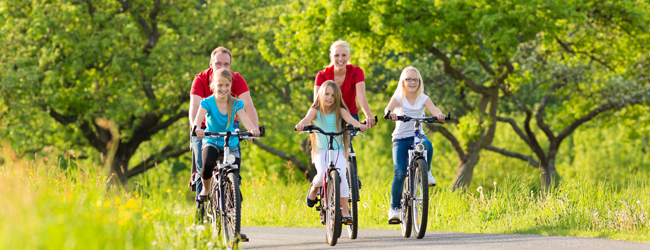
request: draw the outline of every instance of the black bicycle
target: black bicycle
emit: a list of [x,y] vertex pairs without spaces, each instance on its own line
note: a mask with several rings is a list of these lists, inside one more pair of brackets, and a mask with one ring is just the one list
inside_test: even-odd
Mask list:
[[[429,200],[428,177],[428,167],[425,146],[421,143],[421,139],[424,135],[420,129],[421,122],[430,123],[436,123],[445,124],[437,120],[437,117],[420,117],[398,116],[398,121],[407,122],[415,120],[414,143],[408,151],[409,157],[409,162],[407,170],[407,175],[402,192],[400,220],[389,220],[389,224],[400,224],[403,237],[409,238],[411,234],[411,230],[413,230],[417,239],[423,238],[426,232]],[[449,121],[452,118],[449,112],[445,120]],[[384,117],[384,119],[389,119],[390,110]]]
[[[358,175],[356,156],[352,143],[353,140],[356,135],[361,135],[365,137],[365,135],[358,133],[351,133],[350,138],[348,158],[347,175],[349,185],[350,195],[348,201],[348,205],[353,222],[351,225],[347,225],[348,233],[350,239],[356,239],[358,231],[358,202],[360,202],[360,189]],[[376,115],[374,118],[376,123],[375,125],[379,122]],[[366,122],[361,123],[366,125]]]
[[[248,238],[242,237],[241,232],[241,194],[239,184],[240,179],[239,170],[239,166],[235,164],[236,158],[230,151],[229,143],[224,143],[223,155],[218,158],[217,166],[212,174],[213,181],[209,201],[201,203],[203,207],[198,209],[204,211],[217,235],[221,233],[223,244],[229,249],[235,249],[240,241],[247,242]],[[238,128],[233,132],[205,132],[205,137],[214,138],[224,137],[224,142],[229,142],[230,138],[234,136],[239,138],[239,140],[251,138],[259,138],[254,136],[249,132],[240,132]],[[265,130],[264,126],[259,126],[260,137],[265,137]]]
[[[315,207],[318,212],[322,224],[326,226],[326,241],[331,246],[336,245],[337,241],[341,234],[342,228],[342,219],[340,203],[340,186],[341,178],[335,166],[333,157],[334,151],[333,145],[335,137],[342,135],[349,130],[351,139],[358,134],[363,135],[359,133],[360,129],[352,126],[352,124],[348,124],[345,128],[338,132],[326,132],[314,125],[306,125],[299,134],[308,133],[320,133],[328,137],[328,155],[327,159],[329,163],[326,173],[323,176],[323,186],[319,189],[317,199],[320,203]],[[356,188],[357,198],[352,198],[352,193],[349,200],[354,201],[355,206],[358,199],[358,188]],[[350,185],[356,185],[356,182],[349,182]],[[353,218],[353,225],[356,221],[356,218]]]

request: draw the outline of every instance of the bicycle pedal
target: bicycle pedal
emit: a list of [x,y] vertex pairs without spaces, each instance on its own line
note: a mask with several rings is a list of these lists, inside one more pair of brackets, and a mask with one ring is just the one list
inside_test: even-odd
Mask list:
[[428,184],[429,187],[433,187],[437,185],[435,184]]
[[316,206],[315,209],[317,211],[321,211],[322,208],[320,206]]
[[249,242],[249,238],[245,237],[247,238],[242,238],[241,237],[240,242]]
[[401,224],[401,221],[398,219],[391,219],[393,220],[389,220],[388,223],[389,224]]

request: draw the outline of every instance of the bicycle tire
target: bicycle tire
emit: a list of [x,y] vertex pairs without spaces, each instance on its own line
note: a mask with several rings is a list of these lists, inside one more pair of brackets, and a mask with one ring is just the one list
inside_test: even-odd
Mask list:
[[241,205],[239,183],[239,178],[235,175],[237,174],[232,172],[226,174],[222,191],[221,201],[225,210],[223,214],[226,215],[221,219],[222,229],[222,238],[224,246],[228,249],[236,249],[239,242],[241,226]]
[[412,193],[415,199],[411,200],[412,209],[411,210],[413,218],[413,230],[417,239],[422,239],[426,232],[428,216],[428,207],[429,191],[427,171],[428,167],[427,163],[422,157],[416,160],[414,167],[414,188]]
[[358,178],[356,168],[356,157],[350,157],[349,164],[347,170],[347,180],[349,184],[350,194],[348,201],[348,206],[351,216],[353,219],[353,225],[347,225],[348,233],[350,239],[356,239],[358,231],[358,204],[359,199]]
[[221,220],[218,199],[220,199],[216,192],[217,188],[216,183],[213,183],[212,188],[211,197],[208,201],[203,204],[206,214],[210,214],[209,215],[210,222],[213,229],[213,236],[219,235],[221,231]]
[[407,238],[411,237],[412,221],[409,191],[411,186],[409,175],[407,176],[403,185],[402,200],[401,202],[402,208],[400,212],[401,227],[402,237]]
[[340,236],[342,227],[342,221],[340,209],[340,178],[337,171],[333,170],[328,173],[329,177],[327,183],[327,193],[326,216],[326,240],[329,245],[332,246],[336,245],[337,241]]

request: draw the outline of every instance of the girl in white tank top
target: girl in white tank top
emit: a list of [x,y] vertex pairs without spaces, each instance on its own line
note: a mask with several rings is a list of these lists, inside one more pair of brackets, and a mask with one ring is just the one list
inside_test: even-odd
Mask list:
[[[397,116],[423,117],[425,106],[431,114],[441,120],[445,120],[445,115],[436,107],[428,96],[424,94],[422,79],[419,71],[412,66],[408,66],[402,71],[397,88],[388,105],[385,110],[386,113],[390,112],[389,116],[392,121],[397,121]],[[414,133],[414,121],[406,122],[396,122],[395,130],[392,134],[393,146],[393,158],[395,173],[391,193],[392,200],[389,212],[389,220],[399,218],[399,213],[401,196],[401,192],[406,176],[406,172],[408,165],[408,151],[413,143]],[[433,158],[433,149],[431,143],[426,136],[422,136],[422,143],[427,151],[427,162],[429,166],[429,170],[428,174],[429,184],[435,185],[435,179],[432,175],[430,170],[431,162]],[[420,126],[420,131],[424,131]]]

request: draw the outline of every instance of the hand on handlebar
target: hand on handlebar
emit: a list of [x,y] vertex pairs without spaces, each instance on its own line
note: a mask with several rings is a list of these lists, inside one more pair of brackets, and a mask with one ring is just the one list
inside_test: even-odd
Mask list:
[[299,123],[299,124],[296,125],[295,128],[296,131],[303,131],[303,130],[305,126],[305,125]]
[[205,137],[205,131],[203,129],[199,128],[198,127],[195,131],[196,135],[197,138],[202,139]]
[[389,119],[394,122],[398,120],[398,117],[396,113],[389,113],[388,116]]
[[360,128],[361,132],[365,132],[366,130],[370,128],[369,126],[365,124],[361,124],[359,128]]
[[253,137],[259,137],[260,133],[261,132],[257,129],[254,129],[247,131],[253,135]]
[[435,117],[437,117],[437,121],[445,121],[446,115],[442,113],[439,114]]

